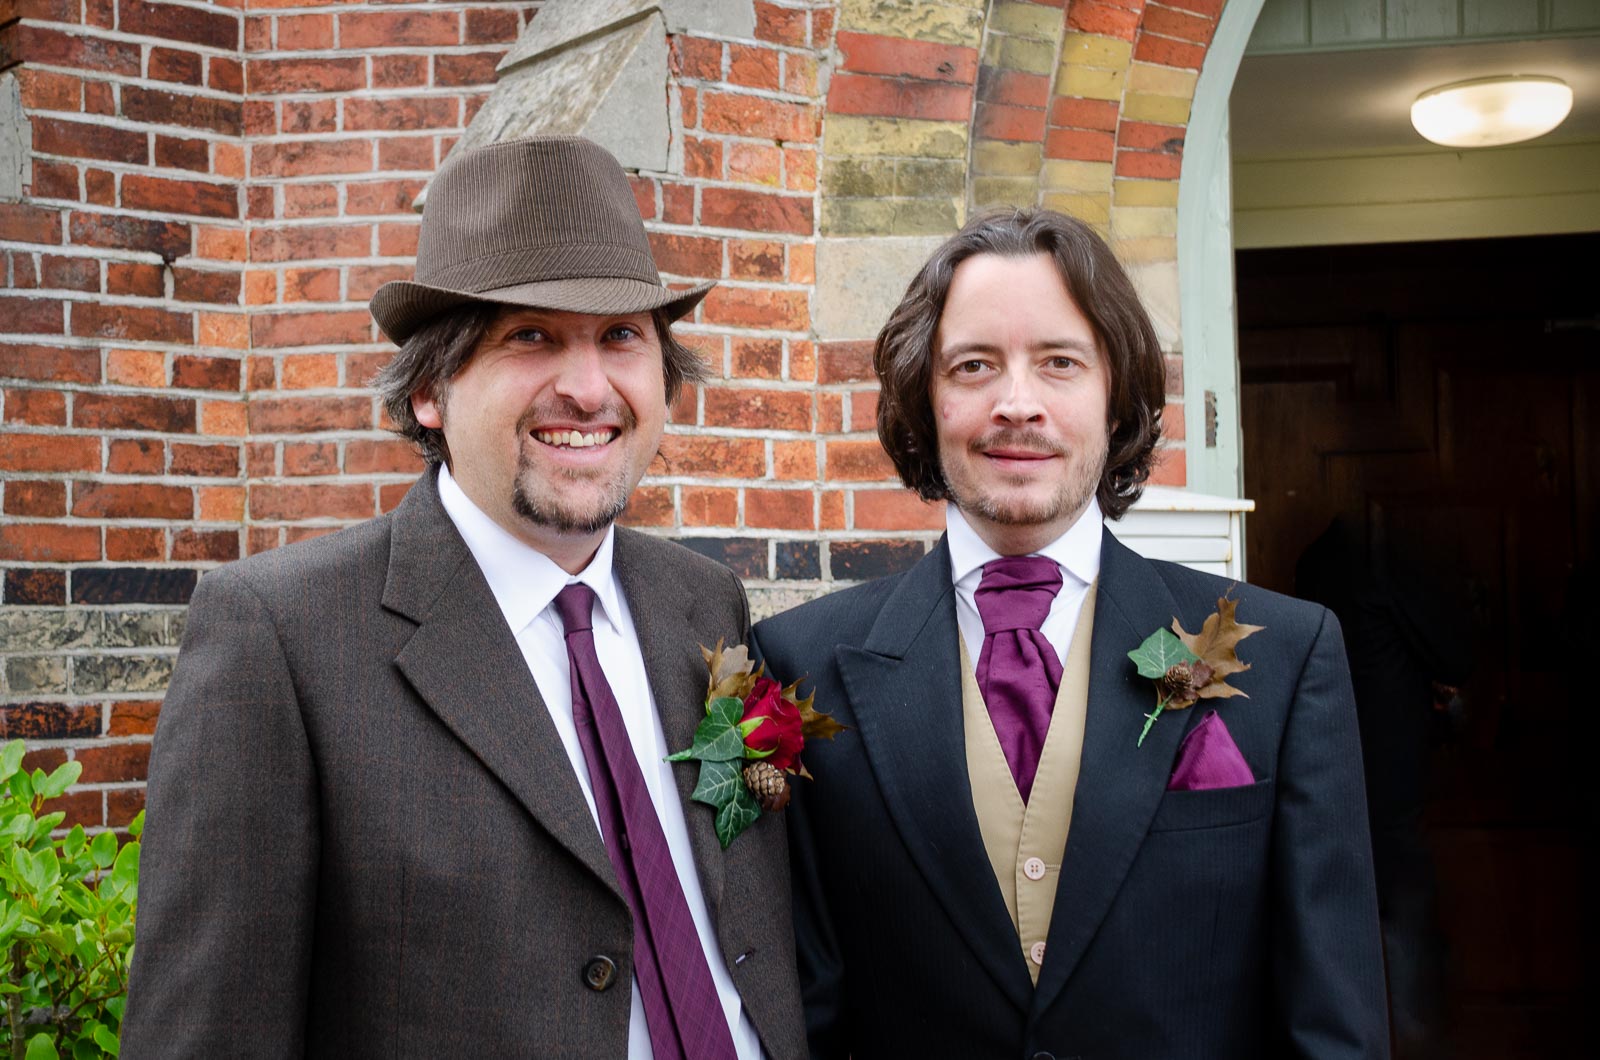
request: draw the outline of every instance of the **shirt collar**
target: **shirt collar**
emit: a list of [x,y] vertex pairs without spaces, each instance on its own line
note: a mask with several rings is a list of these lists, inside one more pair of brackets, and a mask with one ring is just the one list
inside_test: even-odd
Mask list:
[[[1035,553],[1054,560],[1062,570],[1083,585],[1088,586],[1098,577],[1103,533],[1103,519],[1096,500],[1092,496],[1086,509],[1066,532]],[[953,582],[959,585],[963,580],[976,575],[983,565],[1000,556],[978,534],[955,504],[946,504],[947,538],[951,561]]]
[[549,557],[512,535],[477,507],[454,480],[447,466],[440,464],[438,486],[441,503],[475,559],[514,635],[519,633],[552,603],[558,593],[567,585],[581,581],[595,592],[605,619],[615,626],[620,613],[618,591],[612,563],[615,528],[609,527],[593,559],[578,575],[569,575]]

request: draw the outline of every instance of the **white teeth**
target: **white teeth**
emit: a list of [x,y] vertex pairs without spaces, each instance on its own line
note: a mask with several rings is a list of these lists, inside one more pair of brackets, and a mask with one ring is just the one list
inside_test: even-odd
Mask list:
[[583,433],[575,430],[563,431],[535,431],[535,437],[541,442],[555,446],[573,448],[586,448],[608,443],[615,437],[616,432],[610,430],[599,432]]

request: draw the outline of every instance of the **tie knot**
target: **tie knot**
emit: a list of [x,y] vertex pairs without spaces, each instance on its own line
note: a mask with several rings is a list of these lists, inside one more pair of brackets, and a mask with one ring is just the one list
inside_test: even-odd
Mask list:
[[983,576],[976,593],[976,604],[987,635],[1016,629],[1040,629],[1063,582],[1059,567],[1053,560],[1039,556],[1000,557],[985,564]]
[[562,623],[565,634],[569,635],[573,633],[592,629],[592,614],[595,595],[592,589],[583,583],[573,583],[565,587],[557,594],[554,603]]

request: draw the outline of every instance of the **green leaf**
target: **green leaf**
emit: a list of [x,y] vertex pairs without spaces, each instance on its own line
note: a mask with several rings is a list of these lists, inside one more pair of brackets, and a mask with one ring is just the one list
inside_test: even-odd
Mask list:
[[761,812],[759,804],[741,784],[732,800],[718,810],[715,821],[715,830],[722,847],[727,848],[736,837],[759,818]]
[[6,743],[0,751],[0,781],[7,781],[16,774],[26,753],[26,747],[24,741],[19,738]]
[[1169,629],[1163,628],[1148,636],[1135,650],[1128,652],[1128,657],[1134,661],[1141,676],[1154,679],[1162,678],[1173,665],[1195,662],[1199,659]]
[[54,848],[48,846],[33,855],[45,888],[59,881],[61,876],[60,863]]
[[139,842],[129,842],[123,846],[116,858],[111,878],[128,883],[137,883],[139,875],[140,851],[141,847]]
[[117,1036],[108,1029],[102,1025],[94,1028],[93,1033],[94,1041],[107,1053],[113,1056],[120,1056],[120,1044]]
[[743,787],[741,769],[737,763],[724,761],[703,761],[696,788],[692,794],[693,799],[720,809],[735,797],[735,792]]
[[737,725],[743,716],[744,708],[743,703],[737,698],[726,696],[713,700],[708,706],[708,716],[721,719],[727,725]]
[[141,809],[132,821],[128,824],[128,831],[131,836],[135,838],[141,837],[145,821],[145,811]]
[[[690,748],[668,756],[667,761],[680,761],[693,758],[705,761],[726,761],[742,757],[743,741],[735,722],[730,722],[720,713],[715,710],[702,720],[696,730],[694,742]],[[726,697],[713,703],[738,702]]]
[[83,770],[83,763],[73,760],[62,764],[41,782],[36,781],[36,794],[40,797],[47,799],[58,797],[62,794],[78,780]]
[[84,1029],[89,1032],[74,1042],[72,1052],[73,1060],[99,1060],[104,1056],[104,1052],[92,1039],[93,1030],[87,1027]]
[[13,796],[22,802],[30,804],[33,797],[33,781],[27,772],[19,770],[9,779],[9,787]]
[[110,866],[114,861],[118,852],[118,844],[114,832],[106,831],[96,836],[89,848],[90,855],[95,865],[102,869]]
[[33,1036],[28,1043],[24,1060],[60,1060],[59,1054],[48,1032],[42,1032]]
[[64,858],[73,859],[85,850],[88,844],[87,835],[81,824],[75,824],[68,834],[61,842],[61,853]]

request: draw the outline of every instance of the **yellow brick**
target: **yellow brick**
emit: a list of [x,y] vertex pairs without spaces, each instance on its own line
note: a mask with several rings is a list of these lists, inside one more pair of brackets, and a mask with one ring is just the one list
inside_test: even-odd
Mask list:
[[892,231],[895,212],[893,201],[885,199],[845,199],[824,197],[822,201],[821,230],[824,235],[854,236],[859,235],[886,235]]
[[1000,41],[999,64],[1003,69],[1039,75],[1049,75],[1056,65],[1056,50],[1053,42],[1040,41],[1019,37],[1002,36],[990,38]]
[[1112,231],[1118,239],[1128,239],[1157,236],[1177,236],[1177,209],[1172,207],[1133,207],[1119,205],[1111,211],[1111,223]]
[[1193,99],[1198,74],[1194,72],[1137,62],[1131,65],[1128,84],[1128,91]]
[[1000,0],[994,7],[987,24],[989,29],[1009,34],[1031,37],[1053,41],[1062,28],[1063,22],[1060,10],[1041,6],[1033,3],[1014,0]]
[[842,0],[839,10],[839,29],[907,38],[975,48],[981,41],[984,18],[984,4],[979,0],[954,0],[944,3],[914,2],[910,0]]
[[1056,160],[1050,160],[1044,163],[1042,174],[1042,185],[1050,191],[1086,192],[1106,196],[1108,200],[1113,179],[1113,165],[1108,163]]
[[1109,194],[1100,195],[1060,193],[1045,193],[1041,203],[1046,207],[1078,218],[1096,227],[1104,234],[1107,226],[1110,213]]
[[835,115],[828,118],[825,129],[825,155],[832,157],[855,156],[887,156],[933,158],[966,158],[967,123]]
[[974,144],[972,152],[972,168],[974,173],[984,175],[1037,177],[1042,161],[1042,148],[1040,144],[1016,143],[981,140]]
[[1118,206],[1165,206],[1176,207],[1178,200],[1178,182],[1173,180],[1149,180],[1117,179],[1113,188],[1115,201]]
[[1117,101],[1122,97],[1126,73],[1124,69],[1103,69],[1081,66],[1066,66],[1058,77],[1056,91],[1058,95]]
[[1186,125],[1190,114],[1191,100],[1187,98],[1153,95],[1129,92],[1122,102],[1121,114],[1126,119],[1177,125]]
[[972,194],[975,207],[982,208],[1001,206],[1033,206],[1038,200],[1038,187],[1034,180],[1018,177],[977,177],[972,180]]
[[1177,242],[1175,237],[1140,237],[1128,239],[1114,239],[1111,244],[1114,254],[1123,262],[1129,264],[1143,264],[1161,261],[1175,261],[1177,257]]
[[1073,66],[1087,66],[1112,69],[1126,68],[1132,60],[1132,43],[1114,38],[1075,33],[1066,35],[1062,43],[1061,60],[1064,69]]

